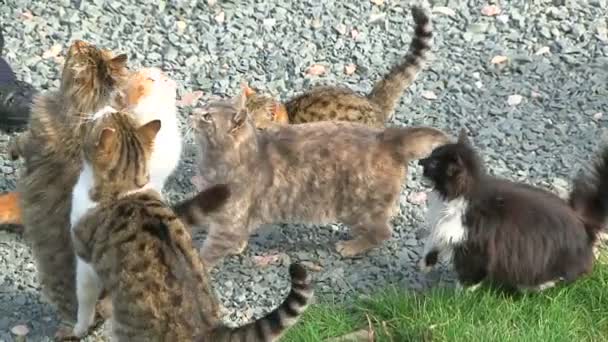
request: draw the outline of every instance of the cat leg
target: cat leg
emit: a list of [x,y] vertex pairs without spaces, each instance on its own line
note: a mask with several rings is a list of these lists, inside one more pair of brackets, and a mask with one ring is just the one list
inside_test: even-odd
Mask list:
[[82,337],[88,330],[94,322],[97,301],[102,291],[102,287],[99,278],[92,267],[81,259],[77,257],[76,289],[78,302],[77,322],[72,333],[78,337]]
[[340,241],[336,243],[336,251],[344,257],[352,257],[365,252],[373,248],[380,246],[385,241],[389,239],[392,235],[392,228],[385,219],[382,223],[366,224],[356,224],[352,226],[353,233],[356,237],[349,240]]
[[225,257],[229,255],[236,255],[241,253],[245,250],[249,236],[246,227],[239,228],[240,231],[232,230],[229,228],[221,227],[214,224],[210,226],[209,233],[202,246],[200,254],[205,266],[211,269],[215,266]]
[[458,279],[456,286],[458,290],[466,290],[471,292],[475,291],[480,287],[482,282],[487,277],[487,259],[484,253],[480,249],[473,246],[455,247],[453,258],[454,266]]

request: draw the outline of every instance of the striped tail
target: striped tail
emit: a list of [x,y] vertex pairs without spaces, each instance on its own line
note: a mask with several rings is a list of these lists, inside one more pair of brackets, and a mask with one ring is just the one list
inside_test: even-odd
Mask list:
[[271,342],[276,341],[292,326],[296,323],[307,307],[314,293],[312,283],[307,271],[303,266],[297,263],[290,264],[289,272],[291,277],[291,291],[283,303],[276,309],[264,317],[256,321],[238,328],[231,328],[223,326],[214,331],[208,341],[221,342]]
[[227,202],[231,194],[229,186],[225,184],[218,184],[203,190],[193,197],[178,203],[174,205],[172,209],[182,222],[188,226],[200,226],[204,224],[206,215],[207,214],[219,209],[221,207]]
[[22,225],[22,217],[21,210],[19,204],[19,194],[16,192],[11,192],[0,195],[0,224],[5,224]]
[[426,60],[426,54],[431,48],[432,28],[430,16],[425,8],[418,6],[413,6],[411,10],[412,16],[415,23],[415,34],[410,44],[409,51],[401,63],[394,65],[391,69],[374,87],[367,97],[371,101],[377,104],[381,109],[381,113],[380,122],[387,122],[392,116],[398,101],[407,87],[409,87],[423,67]]

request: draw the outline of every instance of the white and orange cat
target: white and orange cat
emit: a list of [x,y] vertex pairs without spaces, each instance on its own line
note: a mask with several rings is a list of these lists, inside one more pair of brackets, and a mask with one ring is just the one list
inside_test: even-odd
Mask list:
[[[141,124],[157,119],[162,120],[162,127],[158,134],[151,159],[151,186],[161,192],[165,182],[178,165],[182,151],[182,138],[178,124],[176,97],[177,86],[175,81],[170,78],[158,68],[152,67],[141,69],[132,73],[124,91],[124,108],[116,108],[133,114]],[[0,224],[22,224],[22,215],[19,206],[18,192],[11,192],[0,195]],[[12,150],[13,158],[17,158],[19,154]]]

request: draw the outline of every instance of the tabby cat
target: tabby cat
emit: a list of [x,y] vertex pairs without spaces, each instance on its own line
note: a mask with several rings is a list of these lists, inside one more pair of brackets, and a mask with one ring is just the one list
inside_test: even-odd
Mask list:
[[74,41],[67,53],[59,90],[37,95],[33,105],[28,129],[18,137],[16,150],[25,162],[17,185],[19,206],[22,210],[22,220],[25,227],[24,238],[31,245],[43,294],[57,309],[63,322],[72,322],[76,319],[75,262],[69,231],[69,216],[71,204],[71,190],[76,182],[81,167],[80,148],[82,123],[87,121],[87,114],[98,110],[106,105],[119,103],[123,97],[120,91],[128,75],[126,54],[115,56],[109,51],[100,49],[83,41]]
[[415,79],[418,73],[422,70],[427,54],[431,47],[432,31],[430,16],[424,8],[419,6],[413,6],[411,11],[415,26],[415,34],[410,44],[409,51],[403,60],[392,68],[374,87],[368,95],[362,95],[346,87],[332,86],[318,86],[282,104],[267,95],[258,94],[254,89],[245,86],[248,97],[247,104],[256,127],[263,129],[273,124],[283,124],[290,123],[295,124],[320,121],[335,120],[357,122],[376,127],[383,127],[387,121],[391,119],[399,99],[404,91]]
[[[192,123],[199,149],[199,171],[206,184],[227,184],[231,193],[229,201],[205,218],[204,223],[209,225],[209,233],[200,252],[204,261],[210,267],[228,254],[238,254],[245,248],[250,233],[262,224],[285,222],[320,224],[340,221],[350,226],[355,234],[354,239],[338,242],[336,248],[343,256],[350,257],[379,246],[393,234],[389,221],[394,212],[404,180],[408,162],[426,156],[436,147],[448,142],[448,136],[440,130],[428,127],[392,128],[379,129],[356,123],[331,121],[294,125],[276,126],[266,130],[257,130],[249,119],[243,94],[234,103],[230,101],[211,102],[192,115]],[[176,205],[176,210],[187,223],[199,226],[203,223],[197,213],[198,203],[196,199]]]
[[[118,341],[275,341],[287,328],[295,323],[312,296],[312,287],[305,268],[297,264],[291,265],[292,291],[284,303],[269,315],[251,324],[238,328],[228,328],[219,322],[218,302],[211,286],[206,270],[194,248],[189,234],[181,222],[163,201],[158,191],[153,190],[148,172],[155,137],[161,126],[161,121],[155,120],[141,126],[127,114],[109,111],[98,114],[84,142],[84,167],[74,190],[72,214],[72,234],[78,262],[77,272],[78,320],[73,334],[80,337],[87,331],[93,319],[94,305],[103,284],[111,297],[114,312],[112,326],[114,338]],[[206,203],[207,210],[214,210],[214,203]]]

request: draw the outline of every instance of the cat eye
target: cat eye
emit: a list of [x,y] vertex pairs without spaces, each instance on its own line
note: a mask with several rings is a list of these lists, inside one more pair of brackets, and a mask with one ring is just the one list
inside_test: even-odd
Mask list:
[[212,118],[210,114],[208,113],[204,113],[206,114],[201,115],[201,120],[207,123],[210,123],[212,120]]

